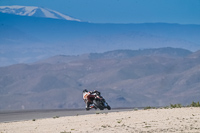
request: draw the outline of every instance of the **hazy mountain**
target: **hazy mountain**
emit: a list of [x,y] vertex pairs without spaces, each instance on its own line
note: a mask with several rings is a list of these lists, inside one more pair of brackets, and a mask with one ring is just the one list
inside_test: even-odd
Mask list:
[[57,55],[79,55],[85,53],[98,52],[102,52],[114,50],[119,49],[136,49],[134,50],[150,48],[169,47],[182,48],[190,50],[195,51],[200,49],[200,25],[182,25],[178,24],[156,23],[132,24],[99,24],[83,22],[71,21],[56,19],[45,18],[25,16],[14,15],[5,13],[0,13],[0,35],[0,59],[1,63],[0,66],[3,66],[20,63],[28,63],[36,61]]
[[157,56],[155,55],[170,57],[183,57],[188,55],[192,53],[191,51],[183,49],[177,48],[173,48],[168,47],[164,48],[151,49],[135,50],[120,50],[110,51],[102,53],[91,53],[89,57],[92,59],[97,59],[104,58],[108,59],[109,58],[118,58],[116,59],[124,58],[128,58],[136,56]]
[[24,16],[42,17],[46,18],[61,19],[75,21],[80,21],[80,20],[72,18],[72,17],[65,15],[56,11],[50,9],[44,8],[33,6],[20,6],[17,5],[13,6],[0,6],[0,11],[1,13],[5,13]]
[[101,91],[103,96],[105,97],[112,107],[127,107],[150,106],[164,106],[173,103],[189,104],[193,101],[199,101],[200,93],[199,87],[200,83],[200,57],[199,51],[193,53],[187,50],[170,48],[157,48],[159,49],[131,50],[119,50],[102,53],[79,55],[81,56],[68,56],[60,55],[32,64],[20,64],[4,67],[0,67],[0,109],[29,109],[64,108],[84,108],[85,105],[82,99],[82,90],[86,88],[89,90],[97,90]]

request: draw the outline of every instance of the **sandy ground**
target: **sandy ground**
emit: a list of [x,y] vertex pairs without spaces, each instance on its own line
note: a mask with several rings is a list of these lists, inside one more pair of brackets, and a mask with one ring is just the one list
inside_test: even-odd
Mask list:
[[196,133],[200,133],[200,108],[178,108],[174,109],[160,109],[140,110],[136,110],[123,112],[99,113],[99,111],[96,111],[96,114],[84,115],[71,116],[63,117],[57,117],[44,119],[40,119],[25,121],[4,123],[0,123],[0,133],[93,133],[91,132],[100,133],[142,133],[157,132],[161,133],[166,132],[176,132],[189,133],[187,132]]

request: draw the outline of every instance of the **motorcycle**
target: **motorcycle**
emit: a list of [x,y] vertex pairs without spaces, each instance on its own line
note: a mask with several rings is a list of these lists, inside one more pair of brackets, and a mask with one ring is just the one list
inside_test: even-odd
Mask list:
[[95,107],[101,109],[99,110],[104,110],[106,108],[109,110],[111,110],[111,108],[105,100],[100,94],[100,92],[96,92],[92,95],[94,95],[93,103]]

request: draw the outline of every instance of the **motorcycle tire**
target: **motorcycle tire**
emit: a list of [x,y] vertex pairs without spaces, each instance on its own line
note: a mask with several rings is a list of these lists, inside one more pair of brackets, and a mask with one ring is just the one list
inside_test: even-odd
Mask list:
[[107,109],[110,110],[111,110],[111,108],[108,104]]
[[102,103],[98,100],[93,100],[93,104],[98,108],[101,110],[104,110],[104,107]]

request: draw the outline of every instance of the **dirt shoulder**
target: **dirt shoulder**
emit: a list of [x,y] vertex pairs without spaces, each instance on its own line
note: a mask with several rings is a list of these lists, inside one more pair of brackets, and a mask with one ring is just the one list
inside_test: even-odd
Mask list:
[[81,133],[90,132],[103,132],[110,133],[133,132],[148,132],[146,131],[153,132],[200,132],[200,108],[175,108],[173,109],[161,109],[139,110],[135,110],[122,112],[100,113],[97,110],[96,114],[84,115],[71,116],[61,117],[56,116],[52,118],[42,119],[35,119],[27,121],[14,122],[4,123],[0,123],[0,133],[52,133],[76,133],[83,132]]

